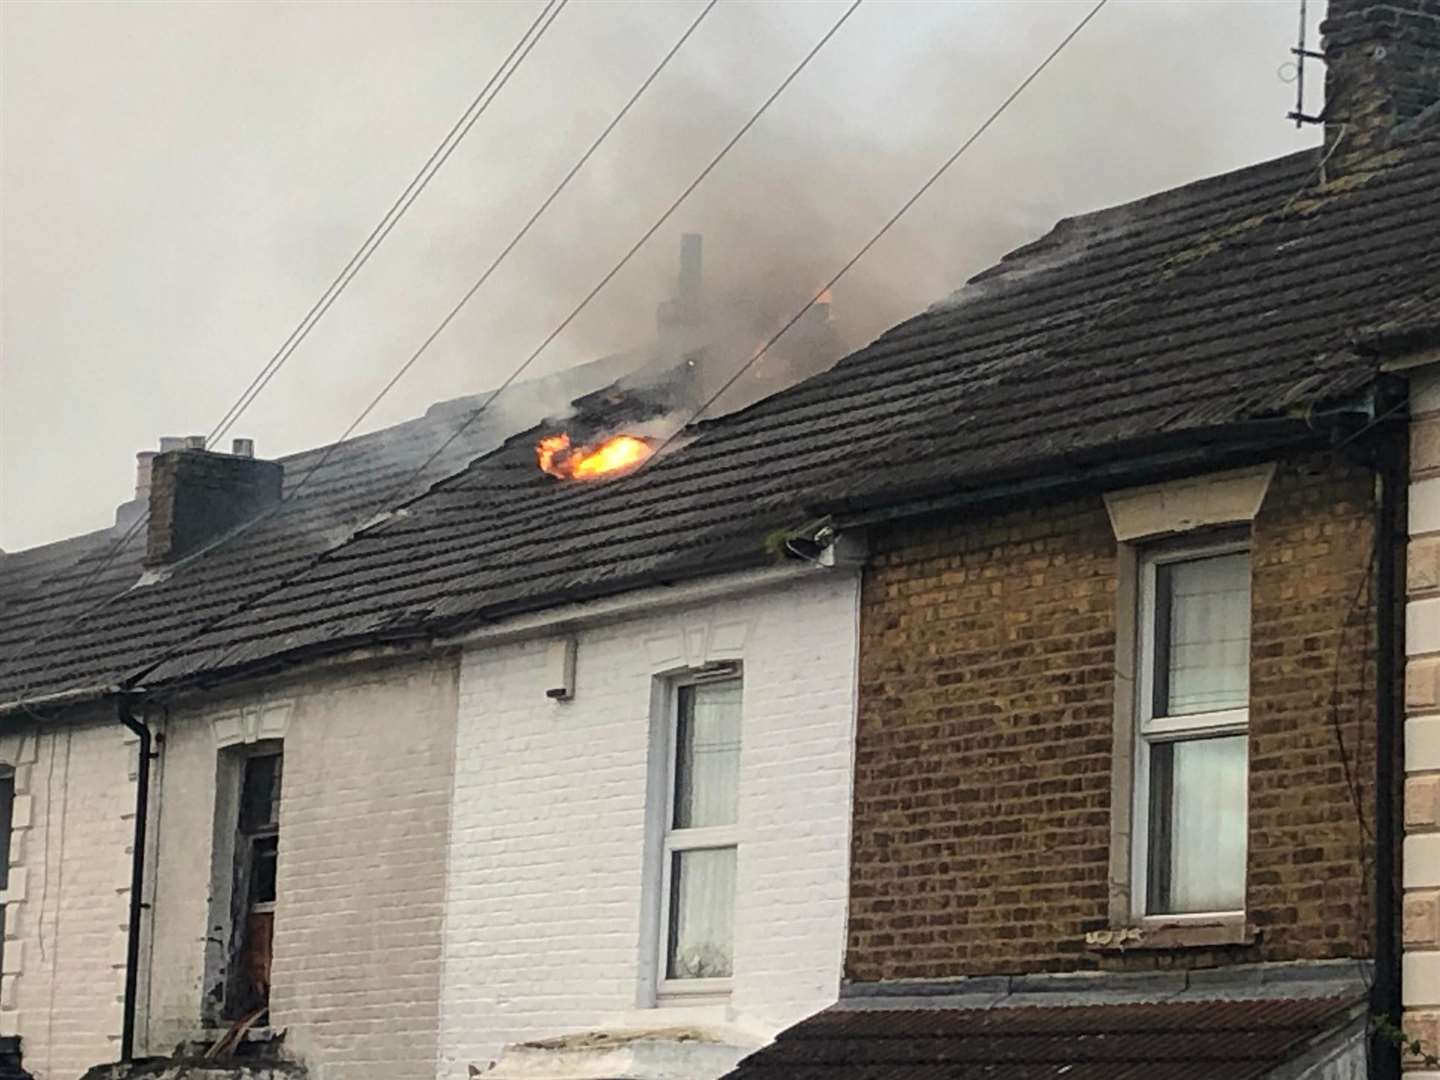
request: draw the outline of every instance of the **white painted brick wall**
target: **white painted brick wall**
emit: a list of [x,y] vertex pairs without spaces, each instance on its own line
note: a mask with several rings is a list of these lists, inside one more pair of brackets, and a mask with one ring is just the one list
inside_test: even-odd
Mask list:
[[286,710],[272,993],[272,1023],[287,1030],[287,1048],[303,1058],[314,1080],[428,1080],[434,1076],[438,1021],[442,906],[456,698],[456,662],[454,658],[335,672],[172,715],[165,753],[153,978],[147,1027],[152,1052],[163,1052],[197,1028],[201,1007],[218,735],[223,741],[244,725],[242,718],[268,708]]
[[25,1067],[39,1080],[72,1080],[92,1065],[118,1058],[135,790],[131,772],[133,745],[108,711],[96,711],[92,721],[58,722],[0,739],[0,761],[16,768],[17,805],[6,918],[4,993],[0,997],[0,1031],[21,1036]]
[[740,657],[744,667],[735,984],[729,1005],[707,1015],[759,1040],[835,1000],[841,975],[848,866],[857,621],[857,583],[853,574],[836,570],[758,592],[579,632],[575,700],[561,703],[546,700],[543,668],[547,640],[468,648],[462,660],[443,978],[440,1077],[463,1078],[472,1063],[483,1069],[507,1043],[597,1027],[676,1023],[674,1010],[645,1008],[649,972],[640,960],[651,930],[642,926],[651,691],[655,672],[715,658]]

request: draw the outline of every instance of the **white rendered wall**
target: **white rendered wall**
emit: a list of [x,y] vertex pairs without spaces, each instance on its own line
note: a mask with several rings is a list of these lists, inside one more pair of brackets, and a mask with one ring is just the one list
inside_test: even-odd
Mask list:
[[142,1033],[147,1051],[161,1055],[199,1032],[205,979],[217,756],[225,748],[262,739],[281,739],[284,756],[271,998],[271,1024],[286,1031],[286,1049],[304,1060],[313,1080],[430,1080],[434,1075],[438,1014],[444,870],[456,699],[456,665],[454,657],[352,667],[250,688],[250,692],[171,711],[162,765],[150,986],[145,996]]
[[[464,1078],[470,1065],[483,1069],[510,1043],[597,1028],[661,1028],[686,1023],[718,1024],[753,1045],[835,1000],[841,976],[847,894],[859,578],[854,571],[834,569],[755,592],[579,630],[574,700],[547,701],[544,662],[549,639],[467,647],[462,660],[448,880],[439,1077]],[[652,689],[658,676],[710,661],[739,659],[744,667],[734,979],[730,1001],[695,1011],[651,1006],[654,925],[643,900],[654,885],[647,864],[647,798],[652,736]]]
[[0,761],[15,768],[16,796],[5,919],[4,972],[0,985],[0,1033],[21,1035],[24,1067],[39,1080],[72,1080],[91,1066],[119,1058],[135,798],[135,744],[108,707],[86,710],[83,720],[71,713],[38,727],[0,737]]

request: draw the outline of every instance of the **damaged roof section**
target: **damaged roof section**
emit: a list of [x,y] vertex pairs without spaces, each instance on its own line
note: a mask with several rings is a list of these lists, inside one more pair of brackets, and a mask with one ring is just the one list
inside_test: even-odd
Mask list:
[[1367,173],[1315,190],[1316,154],[1297,154],[1082,218],[981,276],[980,285],[900,325],[829,370],[730,416],[702,424],[638,472],[603,482],[564,482],[539,473],[532,448],[548,429],[536,428],[410,503],[393,525],[333,551],[285,588],[219,624],[151,674],[159,682],[363,643],[399,611],[424,609],[429,631],[442,634],[509,614],[767,562],[776,557],[767,538],[812,518],[815,510],[896,500],[914,491],[980,489],[1000,478],[1041,474],[1089,456],[1122,454],[1139,439],[1193,439],[1239,421],[1274,420],[1291,440],[1309,436],[1303,411],[1369,386],[1380,368],[1376,358],[1352,346],[1354,328],[1384,319],[1397,301],[1440,286],[1440,219],[1432,201],[1440,180],[1440,140],[1430,138],[1382,156]]
[[[145,573],[146,538],[143,532],[122,547],[123,526],[0,557],[0,706],[111,686],[154,663],[166,651],[293,576],[326,551],[343,544],[377,512],[380,495],[390,490],[405,498],[503,442],[504,437],[578,394],[608,384],[642,360],[618,354],[554,376],[510,386],[500,406],[467,425],[485,394],[434,405],[425,416],[336,445],[319,447],[283,458],[283,503],[242,527],[215,548],[156,573]],[[434,455],[423,476],[415,472]]]
[[[409,431],[420,441],[456,430],[454,416],[438,415],[345,444],[304,495],[168,578],[120,596],[70,630],[52,630],[139,577],[135,552],[88,581],[93,549],[8,607],[0,631],[0,702],[145,676],[146,685],[260,668],[379,641],[440,635],[521,612],[766,563],[779,557],[772,539],[828,512],[851,513],[939,493],[982,492],[1015,478],[1061,476],[1088,461],[1131,458],[1156,440],[1193,445],[1235,425],[1263,421],[1269,439],[1317,438],[1304,422],[1307,411],[1369,388],[1385,360],[1357,336],[1371,326],[1427,334],[1429,300],[1440,293],[1440,137],[1418,137],[1331,184],[1315,187],[1317,153],[1296,154],[1064,222],[950,299],[897,326],[828,370],[738,412],[694,426],[636,472],[594,482],[547,477],[537,466],[535,443],[556,429],[552,421],[500,443],[506,431],[476,423],[447,450],[430,475],[452,473],[358,533],[379,492],[408,472],[415,454],[400,451]],[[566,424],[578,437],[689,416],[684,390],[662,401],[644,386],[623,386],[587,397]],[[322,450],[285,460],[288,488]],[[612,383],[614,373],[569,395]]]

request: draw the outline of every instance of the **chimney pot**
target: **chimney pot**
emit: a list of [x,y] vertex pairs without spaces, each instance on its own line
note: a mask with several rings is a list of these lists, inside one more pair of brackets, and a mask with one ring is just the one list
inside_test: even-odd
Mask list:
[[232,440],[232,454],[237,457],[250,458],[254,458],[254,440],[249,438],[236,438]]
[[207,438],[203,435],[193,435],[185,437],[185,447],[191,449],[198,449],[202,450],[206,448]]
[[148,507],[151,482],[152,463],[157,454],[154,450],[145,450],[136,453],[136,468],[134,494],[132,499],[117,506],[115,513],[115,529],[128,529],[136,523]]
[[181,437],[161,437],[160,442],[159,452],[164,453],[184,448],[186,444],[186,440]]
[[154,450],[145,450],[136,453],[136,476],[134,498],[138,500],[148,500],[151,484],[151,473],[153,461],[157,454]]

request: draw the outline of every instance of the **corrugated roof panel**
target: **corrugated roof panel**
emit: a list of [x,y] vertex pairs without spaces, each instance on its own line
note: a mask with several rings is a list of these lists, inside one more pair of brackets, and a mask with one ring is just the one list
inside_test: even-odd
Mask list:
[[1244,1080],[1261,1076],[1351,1023],[1363,1010],[1363,997],[1329,997],[1256,1001],[1210,1001],[1090,1006],[1051,1006],[863,1011],[834,1006],[781,1033],[774,1043],[745,1059],[726,1080],[821,1077],[831,1080],[925,1080],[929,1078],[1107,1078],[1144,1077],[1148,1080]]

